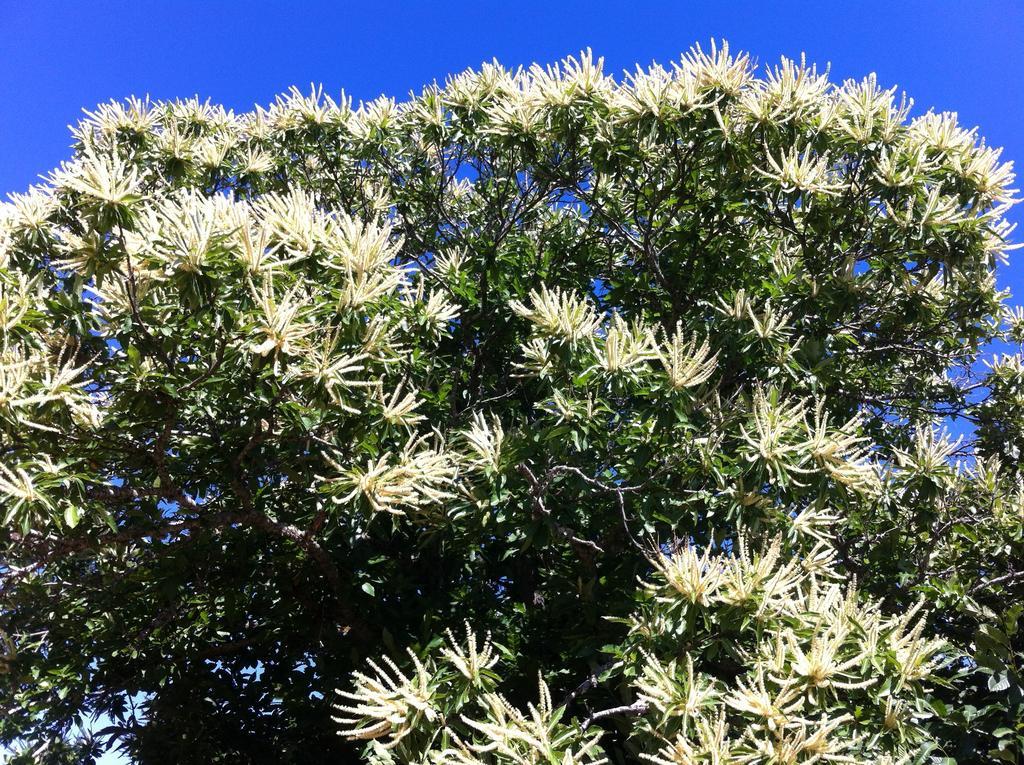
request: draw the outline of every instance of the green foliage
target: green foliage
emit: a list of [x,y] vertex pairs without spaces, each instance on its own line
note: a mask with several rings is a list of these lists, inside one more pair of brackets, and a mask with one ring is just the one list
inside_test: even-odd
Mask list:
[[[806,64],[784,61],[758,79],[748,58],[714,47],[615,82],[590,55],[516,73],[488,64],[399,104],[384,98],[362,105],[296,91],[243,116],[200,102],[105,104],[75,129],[75,156],[38,187],[0,207],[0,695],[0,742],[25,750],[17,761],[88,761],[109,745],[144,763],[589,763],[1020,762],[1024,735],[1024,489],[1019,463],[1024,427],[1020,354],[980,362],[993,339],[1020,344],[1024,315],[1006,307],[994,273],[1008,248],[1012,169],[950,113],[917,115],[872,79],[835,85]],[[947,435],[948,422],[975,425],[967,440]],[[99,717],[95,741],[77,732]]]

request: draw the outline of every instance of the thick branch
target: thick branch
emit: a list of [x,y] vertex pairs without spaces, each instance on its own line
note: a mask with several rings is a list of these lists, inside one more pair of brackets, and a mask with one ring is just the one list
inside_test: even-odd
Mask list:
[[639,700],[631,704],[598,711],[592,714],[582,722],[582,728],[585,730],[593,723],[601,719],[614,716],[637,716],[645,714],[649,707],[648,703],[644,701]]
[[517,466],[517,471],[525,477],[531,488],[531,498],[534,509],[534,518],[546,518],[551,523],[556,536],[571,542],[574,546],[587,548],[598,553],[604,553],[603,549],[593,541],[581,537],[571,528],[560,524],[552,518],[551,513],[544,504],[544,496],[548,484],[539,482],[534,474],[524,462]]

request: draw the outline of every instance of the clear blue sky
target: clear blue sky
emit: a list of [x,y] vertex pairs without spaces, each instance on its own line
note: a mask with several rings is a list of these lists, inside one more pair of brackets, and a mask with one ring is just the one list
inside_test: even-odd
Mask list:
[[[1021,1],[893,0],[886,2],[730,2],[723,0],[624,3],[559,1],[391,2],[153,0],[0,0],[0,197],[26,187],[68,155],[68,124],[99,102],[133,94],[167,98],[201,95],[240,111],[265,103],[292,84],[323,83],[330,93],[343,89],[359,101],[385,93],[399,97],[429,82],[495,57],[507,65],[554,61],[589,46],[605,57],[608,70],[617,73],[638,63],[669,62],[695,42],[724,37],[765,64],[806,51],[810,61],[831,65],[834,78],[861,77],[874,70],[883,84],[901,86],[915,99],[917,109],[954,110],[1024,168],[1024,5]],[[1002,277],[1024,296],[1024,266],[1011,266]]]
[[616,73],[637,63],[669,62],[695,42],[724,37],[765,64],[805,51],[812,62],[831,63],[834,78],[860,77],[874,70],[882,83],[906,88],[921,109],[958,110],[964,123],[977,124],[993,144],[1006,146],[1006,156],[1024,161],[1024,3],[893,0],[886,2],[630,2],[372,2],[235,2],[219,1],[0,0],[0,193],[22,189],[67,156],[67,124],[77,120],[83,107],[132,94],[169,98],[199,94],[241,111],[265,103],[292,84],[323,83],[330,93],[343,88],[357,100],[385,93],[399,97],[435,79],[495,57],[507,65],[554,61],[588,46],[605,57],[608,70]]
[[[724,37],[765,64],[806,52],[810,61],[832,65],[833,78],[861,77],[874,71],[885,86],[898,85],[915,99],[915,113],[930,109],[958,111],[964,124],[975,126],[1024,170],[1024,4],[1019,0],[923,0],[784,2],[715,0],[664,2],[491,1],[409,2],[166,0],[0,0],[0,197],[23,189],[68,156],[68,125],[97,103],[134,94],[164,99],[199,94],[239,111],[267,103],[289,86],[322,83],[332,94],[342,89],[359,101],[385,93],[400,98],[432,81],[495,57],[507,65],[552,62],[589,46],[605,57],[608,71],[617,73],[638,63],[669,62],[695,42]],[[1000,279],[1024,299],[1023,250]],[[1024,204],[1012,216],[1024,222]]]
[[[81,110],[111,99],[144,94],[160,99],[199,95],[241,112],[266,103],[292,85],[322,83],[330,94],[343,89],[357,101],[387,94],[400,99],[426,84],[495,57],[508,66],[555,61],[588,47],[606,58],[606,70],[615,74],[655,60],[667,64],[695,43],[724,38],[765,65],[805,52],[812,63],[831,64],[833,79],[859,78],[875,71],[884,86],[897,85],[915,99],[915,114],[929,109],[958,111],[963,125],[974,126],[1024,172],[1024,3],[1020,0],[821,0],[817,2],[726,0],[615,3],[602,0],[477,0],[407,2],[302,0],[0,0],[0,196],[23,190],[69,155],[67,125],[80,119]],[[1000,282],[1024,302],[1024,249],[1001,275]],[[1010,217],[1024,223],[1024,203]],[[1024,241],[1023,224],[1016,239]]]
[[889,0],[885,2],[643,2],[406,2],[236,2],[218,1],[0,0],[0,193],[22,189],[67,156],[67,124],[77,120],[83,107],[133,94],[165,98],[201,95],[241,111],[267,102],[289,86],[322,82],[331,93],[343,88],[358,100],[385,93],[400,97],[426,83],[495,57],[507,65],[554,61],[588,46],[606,58],[607,68],[616,73],[636,63],[669,62],[696,41],[725,37],[766,64],[805,51],[812,62],[832,64],[834,78],[860,77],[874,70],[882,83],[906,88],[919,107],[959,111],[964,122],[979,125],[992,144],[1006,146],[1008,156],[1024,162],[1024,2]]

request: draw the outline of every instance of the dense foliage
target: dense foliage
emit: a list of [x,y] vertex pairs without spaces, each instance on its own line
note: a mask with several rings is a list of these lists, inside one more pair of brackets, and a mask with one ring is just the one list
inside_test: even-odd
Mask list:
[[835,85],[811,66],[786,60],[757,78],[751,60],[715,46],[614,81],[590,55],[516,73],[490,64],[400,103],[384,98],[358,106],[296,91],[242,116],[200,101],[107,103],[74,129],[75,156],[38,187],[0,207],[0,705],[0,741],[21,752],[14,762],[85,762],[110,745],[142,763],[600,763],[1021,762],[1024,571],[1024,366],[1018,353],[984,359],[993,343],[1024,341],[1024,315],[1007,307],[994,275],[1009,246],[1012,169],[951,114],[919,114],[872,78]]

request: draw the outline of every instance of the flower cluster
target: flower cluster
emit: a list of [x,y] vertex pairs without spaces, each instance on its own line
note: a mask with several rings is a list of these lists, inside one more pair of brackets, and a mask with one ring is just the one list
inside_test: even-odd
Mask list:
[[[464,648],[449,634],[449,646],[422,658],[411,652],[410,675],[385,658],[388,670],[371,661],[375,677],[354,673],[355,691],[338,691],[357,705],[339,705],[343,736],[377,741],[366,752],[400,750],[402,760],[445,763],[605,763],[599,744],[602,732],[589,730],[594,718],[632,715],[629,735],[643,760],[661,765],[706,762],[776,763],[859,762],[868,757],[898,762],[930,747],[923,723],[931,714],[925,691],[932,676],[948,659],[945,640],[926,636],[921,603],[903,614],[887,615],[880,605],[839,582],[831,558],[817,549],[805,557],[790,553],[780,538],[756,550],[741,536],[732,554],[694,551],[690,546],[653,552],[649,560],[655,574],[642,593],[625,641],[612,649],[617,659],[605,683],[619,682],[636,698],[632,704],[593,714],[586,720],[564,721],[572,701],[554,707],[548,685],[541,679],[539,703],[522,712],[493,689],[501,679],[489,669],[498,661],[488,637],[481,648],[468,628]],[[471,693],[457,693],[452,684],[467,684]]]
[[539,702],[529,703],[524,713],[494,689],[501,678],[493,669],[500,656],[488,635],[481,643],[466,624],[466,638],[459,642],[449,630],[446,645],[431,651],[422,658],[410,650],[411,676],[403,672],[391,659],[383,658],[383,666],[370,659],[369,666],[374,674],[353,673],[354,691],[336,691],[348,703],[335,704],[339,734],[353,740],[371,740],[366,752],[370,762],[393,762],[395,752],[399,761],[415,761],[454,765],[539,765],[551,762],[596,765],[606,762],[599,747],[600,732],[585,733],[577,726],[560,722],[564,710],[553,705],[549,688],[542,678],[539,682]]
[[[822,543],[807,555],[791,556],[780,539],[756,551],[741,536],[732,555],[705,551],[700,557],[689,547],[654,554],[651,561],[655,574],[640,612],[631,618],[631,635],[620,655],[630,657],[634,645],[642,661],[633,688],[649,719],[637,725],[637,733],[666,744],[645,759],[658,763],[714,761],[769,762],[861,761],[865,757],[901,757],[919,752],[928,738],[921,724],[931,715],[923,692],[930,677],[949,659],[943,639],[925,637],[920,603],[903,614],[887,615],[880,606],[841,583]],[[703,646],[686,651],[682,666],[673,658],[666,664],[657,656],[662,649],[674,657],[678,645]],[[730,646],[719,661],[708,648],[725,640]]]

